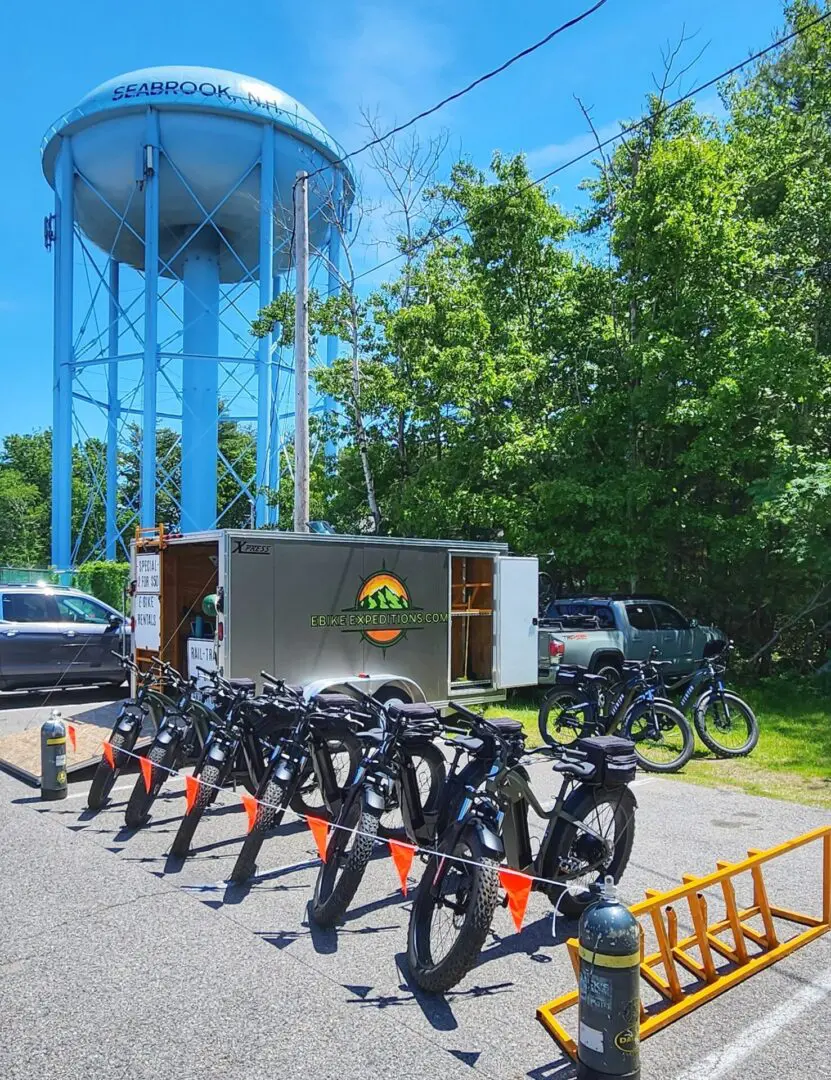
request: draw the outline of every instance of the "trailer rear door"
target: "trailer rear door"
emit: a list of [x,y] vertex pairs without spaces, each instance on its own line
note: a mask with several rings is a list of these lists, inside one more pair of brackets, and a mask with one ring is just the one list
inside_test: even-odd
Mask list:
[[499,556],[496,561],[496,687],[501,688],[536,685],[538,678],[538,559],[530,557]]

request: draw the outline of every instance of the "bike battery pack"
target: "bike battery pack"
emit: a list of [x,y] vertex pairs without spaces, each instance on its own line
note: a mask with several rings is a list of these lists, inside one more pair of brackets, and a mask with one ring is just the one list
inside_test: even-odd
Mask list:
[[576,751],[588,762],[595,766],[595,775],[587,782],[608,787],[613,787],[631,783],[636,777],[637,758],[634,749],[634,745],[630,740],[616,736],[609,735],[579,738],[569,750]]

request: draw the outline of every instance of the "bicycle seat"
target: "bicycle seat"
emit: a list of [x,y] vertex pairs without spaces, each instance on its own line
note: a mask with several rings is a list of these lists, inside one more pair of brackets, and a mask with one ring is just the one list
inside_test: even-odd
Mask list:
[[385,736],[386,732],[383,728],[372,728],[363,730],[357,733],[359,738],[362,740],[366,740],[377,743],[381,742]]
[[446,741],[449,745],[454,747],[458,746],[472,754],[475,754],[482,750],[484,744],[482,739],[470,736],[464,736],[460,735]]
[[581,676],[584,682],[599,682],[606,683],[609,681],[605,676],[586,672],[586,673]]
[[435,708],[425,703],[391,703],[386,707],[390,717],[414,722],[438,719],[439,713]]
[[486,722],[489,726],[496,729],[500,735],[507,737],[518,734],[522,732],[522,724],[518,721],[508,717],[500,717],[496,718],[488,718]]
[[281,696],[296,697],[302,699],[304,692],[304,688],[300,685],[283,683],[283,687],[279,688],[272,684],[266,683],[263,690],[264,696]]
[[230,686],[236,691],[244,691],[247,693],[255,693],[255,683],[253,679],[245,677],[240,677],[238,678],[232,678],[228,680]]
[[672,661],[664,660],[653,660],[649,662],[653,668],[661,668],[671,666]]

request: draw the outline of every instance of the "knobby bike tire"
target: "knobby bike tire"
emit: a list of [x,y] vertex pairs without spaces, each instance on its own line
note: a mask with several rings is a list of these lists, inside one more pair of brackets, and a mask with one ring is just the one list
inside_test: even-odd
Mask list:
[[[356,893],[371,857],[379,827],[379,811],[366,807],[360,815],[355,833],[342,829],[334,829],[328,844],[326,861],[321,864],[316,883],[311,908],[312,919],[321,927],[332,927],[341,922]],[[351,838],[352,848],[346,851]]]
[[564,715],[568,716],[570,707],[578,705],[585,700],[585,696],[567,687],[560,687],[547,692],[541,704],[538,716],[538,725],[540,736],[546,744],[555,747],[570,745],[589,730],[583,711],[570,714],[573,718],[573,723],[563,727],[559,726],[560,717]]
[[[150,792],[146,790],[143,773],[140,771],[125,810],[125,825],[131,829],[141,828],[148,821],[151,809],[164,783],[170,775],[167,769],[173,767],[174,754],[170,755],[170,748],[153,745],[148,752],[147,759],[152,763]],[[167,760],[169,755],[171,760]]]
[[[662,701],[655,701],[651,703],[644,702],[629,710],[624,719],[622,729],[623,736],[633,741],[639,765],[646,771],[661,773],[675,772],[684,767],[693,755],[695,743],[692,727],[686,717],[675,707]],[[658,719],[660,730],[670,731],[676,727],[680,736],[681,746],[677,754],[667,761],[656,761],[648,757],[646,747],[648,741],[640,732],[638,723],[653,711]]]
[[110,767],[106,760],[102,758],[97,767],[88,794],[87,805],[90,810],[99,811],[106,803],[115,781],[121,770],[119,760],[118,749],[127,747],[125,737],[119,733],[111,734],[109,741],[113,748],[114,769]]
[[[446,759],[438,747],[430,743],[424,743],[405,748],[402,752],[412,759],[418,771],[417,758],[426,768],[426,783],[420,789],[422,796],[422,808],[425,814],[436,814],[447,779]],[[409,841],[400,806],[397,809],[384,813],[380,819],[379,834],[382,838],[405,842]],[[400,790],[397,793],[400,805]]]
[[[720,695],[711,689],[700,697],[694,707],[694,724],[700,738],[707,748],[717,755],[725,758],[746,756],[756,747],[759,737],[759,728],[758,721],[750,705],[733,692],[725,691]],[[720,702],[721,698],[726,699],[741,718],[739,722],[744,728],[747,734],[745,741],[737,747],[728,745],[718,739],[721,734],[716,717],[712,723],[708,723],[708,716],[714,706]]]
[[[566,880],[563,888],[550,887],[547,891],[552,903],[556,903],[559,912],[569,918],[578,917],[593,899],[589,889],[591,882],[611,875],[615,882],[619,881],[630,859],[634,839],[636,800],[628,787],[610,788],[594,788],[587,785],[581,785],[572,791],[564,803],[563,810],[578,822],[582,822],[603,835],[610,835],[599,827],[604,817],[603,808],[608,806],[615,829],[613,851],[610,859],[602,867],[574,879],[571,884]],[[560,818],[555,824],[542,875],[550,880],[564,878],[561,868],[564,861],[581,856],[581,847],[594,838],[578,825]],[[586,853],[593,854],[589,846]]]
[[280,824],[285,811],[287,791],[285,785],[271,778],[262,793],[256,791],[255,796],[263,801],[258,803],[255,823],[247,835],[230,875],[229,880],[236,883],[244,882],[256,874],[256,861],[264,841],[275,827]]
[[433,893],[433,883],[439,870],[439,858],[433,855],[428,858],[425,870],[415,894],[408,927],[407,959],[412,978],[421,989],[434,993],[444,993],[458,983],[475,965],[487,937],[498,901],[498,863],[487,855],[473,828],[463,831],[449,854],[458,854],[474,862],[476,866],[445,861],[444,872],[461,874],[467,884],[461,902],[464,912],[455,940],[442,958],[434,960],[429,933],[438,908],[437,898]]
[[[333,808],[326,805],[317,784],[311,760],[304,769],[296,792],[291,801],[291,808],[300,814],[320,817],[327,820],[331,819]],[[347,753],[349,759],[348,770],[342,777],[341,792],[348,785],[362,758],[362,749],[359,741],[353,734],[344,734],[326,739],[331,751],[336,748],[336,752]]]
[[193,836],[206,808],[214,801],[217,793],[215,788],[220,786],[221,775],[220,771],[216,766],[209,764],[203,768],[198,778],[202,781],[199,787],[193,807],[182,819],[171,847],[171,854],[178,858],[185,858],[189,853]]

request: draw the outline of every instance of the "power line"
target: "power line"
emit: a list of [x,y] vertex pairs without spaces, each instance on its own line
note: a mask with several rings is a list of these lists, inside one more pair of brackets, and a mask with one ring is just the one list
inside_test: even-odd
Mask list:
[[494,69],[478,77],[468,85],[446,97],[431,107],[414,116],[405,122],[392,128],[382,135],[375,137],[367,143],[318,169],[308,174],[309,179],[347,161],[410,127],[419,121],[437,112],[450,103],[462,97],[483,83],[502,73],[514,64],[546,45],[562,33],[583,21],[604,5],[608,0],[598,0],[593,6],[554,29],[543,38],[514,55]]
[[773,51],[790,42],[809,30],[831,18],[830,10],[779,39],[717,75],[690,90],[673,101],[662,106],[642,119],[624,128],[616,134],[598,142],[589,149],[522,186],[485,210],[469,215],[464,215],[455,222],[438,231],[429,234],[407,251],[401,252],[355,276],[355,282],[409,255],[413,255],[427,245],[465,225],[471,225],[477,218],[493,212],[525,192],[537,186],[628,135],[648,125],[689,99],[736,73]]

